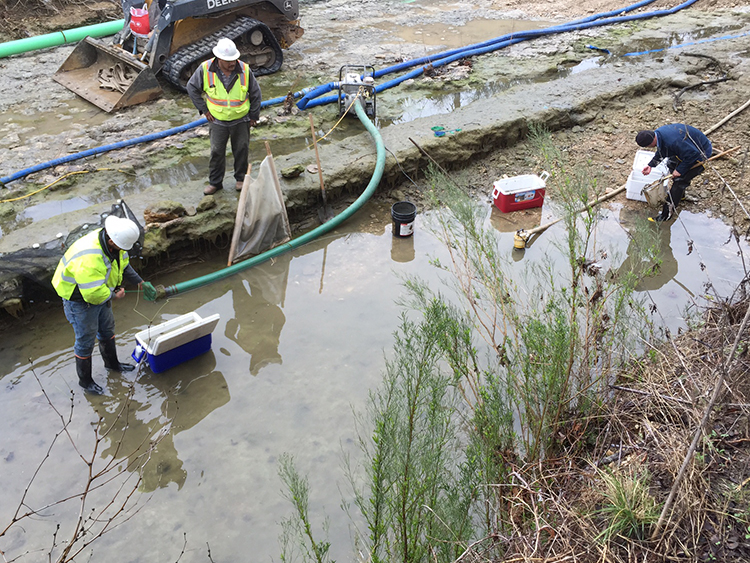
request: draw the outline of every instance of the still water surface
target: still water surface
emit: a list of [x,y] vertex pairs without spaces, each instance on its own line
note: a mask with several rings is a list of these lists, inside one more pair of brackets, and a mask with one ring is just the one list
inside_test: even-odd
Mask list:
[[[112,432],[96,454],[98,467],[113,459],[122,468],[132,450],[160,433],[172,418],[171,431],[159,444],[145,470],[140,496],[141,510],[133,519],[96,543],[94,560],[146,562],[176,561],[187,539],[183,561],[206,561],[209,546],[213,561],[279,561],[279,520],[292,513],[277,475],[279,455],[292,452],[300,472],[309,477],[311,518],[319,534],[323,518],[329,517],[333,557],[339,561],[352,561],[353,525],[339,505],[352,499],[342,468],[342,450],[358,458],[352,409],[362,412],[370,390],[378,384],[397,329],[402,275],[418,275],[438,289],[439,277],[429,259],[447,257],[441,245],[427,228],[428,214],[418,215],[415,236],[404,240],[392,237],[389,208],[371,202],[351,221],[331,235],[263,265],[162,303],[143,303],[131,295],[115,304],[121,360],[133,350],[134,335],[148,326],[194,310],[202,316],[220,313],[211,352],[158,375],[144,369],[137,375],[105,374],[97,351],[94,358],[94,378],[107,387],[105,397],[85,397],[77,387],[72,353],[73,333],[60,310],[34,322],[25,334],[9,334],[0,344],[0,412],[4,413],[0,442],[0,525],[4,527],[60,425],[34,378],[35,373],[52,401],[67,419],[67,409],[73,405],[72,436],[84,456],[92,450],[92,425],[100,413],[104,430]],[[701,305],[707,282],[726,295],[743,275],[737,244],[729,243],[729,229],[717,220],[683,211],[681,221],[662,231],[666,249],[662,275],[644,280],[642,288],[658,305],[660,321],[673,328],[685,325],[680,313],[693,300]],[[87,470],[63,438],[54,446],[48,467],[36,479],[28,502],[38,507],[77,489]],[[524,252],[513,251],[513,234],[519,222],[487,207],[487,225],[497,230],[509,267],[521,271],[525,265],[557,251],[554,242],[564,240],[561,224],[550,229]],[[628,203],[604,212],[596,243],[610,249],[607,267],[615,268],[629,256],[625,230],[644,209]],[[0,545],[12,554],[48,545],[55,523],[75,515],[55,507]],[[225,266],[224,256],[153,280],[164,285],[196,277]],[[546,207],[517,217],[533,226],[550,215]],[[128,418],[118,415],[132,380],[134,391]]]

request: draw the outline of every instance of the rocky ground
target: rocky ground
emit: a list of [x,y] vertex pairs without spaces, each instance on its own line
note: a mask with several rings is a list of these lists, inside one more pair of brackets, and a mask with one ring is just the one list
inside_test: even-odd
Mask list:
[[[746,102],[749,83],[747,38],[703,43],[703,39],[748,32],[749,9],[731,0],[701,0],[676,15],[628,25],[560,34],[523,43],[431,77],[422,77],[381,94],[378,99],[378,125],[399,164],[389,158],[377,197],[421,199],[401,170],[403,166],[416,178],[427,161],[405,138],[451,120],[462,133],[429,145],[430,154],[484,199],[497,177],[538,171],[542,160],[524,140],[526,120],[542,121],[552,130],[555,143],[573,163],[585,163],[605,190],[620,186],[630,173],[636,131],[680,120],[706,131]],[[499,33],[566,22],[612,8],[603,0],[541,2],[484,0],[456,4],[442,0],[422,0],[418,2],[321,0],[300,3],[305,35],[286,52],[282,72],[263,79],[264,97],[337,78],[340,65],[365,60],[381,67],[475,41],[472,31],[491,37],[485,26],[504,26]],[[191,170],[205,166],[206,130],[202,126],[180,135],[45,170],[9,184],[0,208],[0,252],[16,251],[31,240],[42,242],[105,209],[107,202],[124,195],[140,216],[156,199],[174,199],[188,210],[201,207],[202,177]],[[199,117],[185,96],[167,86],[162,99],[106,115],[49,79],[73,49],[67,46],[0,59],[4,80],[0,85],[0,148],[4,149],[0,177],[64,155],[185,124]],[[749,192],[745,172],[750,110],[741,112],[710,135],[719,150],[740,147],[693,183],[683,207],[709,210],[746,231]],[[17,4],[0,16],[0,39],[9,39],[121,16],[116,2],[85,3],[71,0]],[[320,150],[330,200],[344,206],[368,179],[367,173],[348,164],[372,156],[371,141],[336,131]],[[254,136],[271,142],[280,166],[312,162],[306,111],[286,117],[279,108],[268,108]],[[291,218],[301,230],[313,225],[319,200],[318,178],[308,174],[283,186]],[[419,116],[425,103],[443,103],[462,90],[487,101],[435,112],[408,122],[407,113]],[[234,198],[218,197],[212,214],[227,216],[206,238],[211,239],[232,226]],[[67,179],[29,198],[25,196],[71,173],[111,167],[121,172],[82,175]],[[314,111],[317,126],[322,133],[336,125],[336,111]],[[648,57],[619,58],[618,53],[686,44]],[[45,202],[66,212],[58,216],[31,217],[26,208],[45,207]],[[555,111],[533,106],[546,89]],[[640,10],[651,11],[675,6],[675,2],[659,0]],[[612,47],[613,56],[607,57],[585,46]],[[174,233],[170,237],[196,237],[194,232]],[[577,104],[582,87],[591,96]],[[256,143],[256,157],[265,154],[261,143]]]
[[[305,36],[286,53],[284,76],[273,88],[299,87],[317,77],[321,83],[336,77],[339,66],[355,60],[372,60],[381,67],[439,49],[441,40],[429,26],[441,26],[442,35],[469,22],[514,19],[559,23],[611,9],[611,3],[601,0],[534,2],[519,0],[480,0],[459,4],[430,0],[417,3],[329,0],[300,3]],[[63,142],[71,152],[146,133],[197,118],[190,104],[171,90],[160,102],[127,110],[115,116],[90,115],[90,109],[76,104],[75,96],[53,84],[42,98],[34,96],[37,77],[52,74],[69,51],[67,47],[0,61],[6,79],[0,89],[0,108],[14,118],[19,114],[26,116],[0,126],[4,138],[0,145],[7,150],[0,174],[8,174],[60,154],[50,150]],[[716,51],[710,47],[675,50],[669,57],[691,57],[692,75],[688,92],[674,86],[634,97],[614,99],[600,107],[590,108],[591,120],[558,134],[558,142],[573,158],[582,157],[598,170],[608,185],[620,185],[631,164],[634,131],[674,121],[685,121],[705,130],[746,101],[746,72],[741,62],[748,52],[723,52],[714,60],[704,57]],[[74,0],[17,4],[0,18],[0,38],[9,39],[121,16],[116,2],[88,4]],[[549,38],[510,50],[519,65],[545,55],[557,66],[574,66],[584,58],[579,46],[571,50],[571,33],[564,38]],[[498,173],[514,173],[512,162],[528,148],[521,144],[486,155],[476,165],[476,172],[466,168],[469,185],[490,185]],[[719,179],[691,191],[690,197],[720,214],[731,215],[734,209]],[[741,113],[711,137],[721,149],[749,144],[745,135],[750,123],[750,112]],[[747,14],[747,8],[732,0],[700,0],[688,9],[690,14],[713,13],[734,9]],[[722,178],[741,199],[746,190],[741,184],[742,166],[722,167]],[[143,161],[145,155],[154,154],[170,143],[157,143],[117,158],[117,162]],[[50,119],[50,115],[58,117],[45,131],[33,128],[28,122]],[[674,6],[674,2],[660,0],[642,9],[651,11]],[[46,173],[30,178],[40,185],[55,179],[55,174]],[[599,32],[581,32],[578,42],[592,40]],[[724,79],[728,82],[695,87],[698,82]],[[743,150],[733,153],[732,164],[742,161]],[[384,30],[389,24],[400,31],[392,34]],[[566,49],[570,56],[568,62],[559,54]],[[285,131],[272,131],[269,137],[284,135]],[[536,72],[549,72],[542,62]],[[55,134],[61,127],[65,129],[63,138]],[[269,120],[278,119],[269,111]]]

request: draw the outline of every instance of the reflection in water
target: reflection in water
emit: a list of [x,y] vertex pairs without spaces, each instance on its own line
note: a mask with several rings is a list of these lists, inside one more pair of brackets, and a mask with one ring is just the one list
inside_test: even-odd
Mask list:
[[570,74],[576,74],[580,72],[597,68],[603,65],[603,57],[594,57],[585,59],[579,63],[569,69]]
[[658,229],[654,236],[658,251],[657,257],[647,255],[646,249],[642,248],[637,239],[632,237],[626,251],[626,257],[618,270],[618,275],[625,275],[632,271],[638,278],[635,288],[636,291],[651,291],[659,289],[675,277],[678,271],[678,263],[674,256],[671,244],[671,225],[656,226],[646,223],[643,228]]
[[[230,400],[228,385],[222,374],[215,370],[216,362],[213,352],[209,352],[189,362],[158,374],[153,374],[147,369],[141,369],[137,380],[132,384],[123,379],[118,379],[119,385],[111,377],[108,386],[109,395],[94,398],[86,396],[101,417],[101,432],[110,438],[110,446],[101,452],[102,459],[127,458],[128,470],[142,470],[141,490],[148,492],[167,487],[171,483],[175,483],[179,491],[185,483],[188,474],[179,456],[174,441],[176,435],[191,428],[215,410],[227,404]],[[151,443],[157,441],[155,448],[145,457]]]
[[239,274],[243,277],[242,287],[245,291],[238,289],[232,291],[235,315],[226,324],[226,336],[237,344],[251,356],[249,369],[252,375],[257,375],[262,368],[270,364],[282,364],[282,359],[278,350],[281,332],[286,319],[282,309],[284,303],[291,259],[291,255],[287,253],[280,256],[269,267]]
[[448,114],[477,100],[487,98],[508,86],[499,83],[497,84],[487,84],[477,89],[467,89],[442,95],[438,93],[430,93],[407,97],[401,104],[397,111],[398,117],[390,119],[384,117],[383,124],[396,124],[410,122],[420,118],[438,115]]
[[48,201],[26,206],[18,216],[18,221],[24,221],[29,220],[33,222],[39,221],[88,207],[91,203],[87,200],[79,197],[73,197],[63,200]]
[[[481,19],[469,20],[462,25],[454,25],[437,22],[433,23],[421,23],[413,22],[408,26],[397,27],[391,22],[376,26],[396,33],[402,39],[411,43],[421,43],[426,46],[442,46],[450,48],[464,47],[522,31],[539,29],[551,25],[544,21],[519,20],[515,19]],[[448,9],[454,9],[451,5]]]
[[401,238],[395,236],[392,238],[391,255],[391,259],[396,262],[406,263],[415,259],[414,238],[414,234],[412,236]]
[[529,230],[534,228],[543,223],[548,221],[549,210],[544,210],[540,207],[516,211],[509,213],[504,213],[494,206],[490,206],[489,221],[493,228],[502,233],[514,233],[520,229]]
[[[96,544],[97,559],[140,561],[167,560],[180,552],[186,535],[192,547],[208,544],[223,554],[252,552],[254,561],[278,560],[278,522],[289,515],[290,505],[280,494],[277,461],[282,452],[292,452],[310,481],[310,515],[317,523],[329,516],[332,559],[351,560],[351,521],[338,507],[352,500],[342,496],[341,454],[344,447],[356,465],[357,436],[351,411],[365,408],[368,391],[380,383],[385,354],[393,348],[393,331],[402,308],[404,276],[418,276],[435,289],[441,288],[442,271],[430,265],[432,259],[444,262],[450,258],[431,227],[431,211],[420,214],[420,227],[412,238],[392,237],[390,203],[372,201],[336,232],[238,275],[159,304],[121,300],[117,314],[120,347],[132,345],[133,335],[145,328],[143,316],[167,318],[194,310],[203,316],[219,312],[222,320],[213,335],[213,351],[159,374],[141,373],[135,381],[127,413],[118,418],[117,410],[128,402],[130,384],[117,373],[107,378],[108,397],[86,399],[75,394],[79,437],[97,422],[88,403],[97,408],[109,433],[102,459],[118,459],[124,467],[131,459],[130,452],[171,431],[155,449],[141,487],[154,495],[135,518]],[[35,370],[55,402],[68,400],[75,380],[70,341],[62,311],[54,307],[48,315],[37,317],[32,329],[0,337],[0,409],[8,432],[0,431],[0,469],[6,481],[0,492],[0,516],[8,516],[26,487],[28,474],[45,455],[49,437],[58,430],[57,418],[43,415],[49,411],[25,359],[33,357]],[[748,251],[745,243],[729,244],[731,229],[714,218],[681,210],[678,222],[660,233],[680,267],[676,275],[666,273],[660,288],[649,296],[658,307],[658,321],[675,330],[685,326],[683,311],[708,281],[721,294],[728,295],[745,275],[738,250]],[[549,255],[563,275],[569,266],[558,246],[566,236],[564,221],[554,225],[524,251],[513,250],[513,233],[519,227],[530,228],[560,216],[551,198],[543,208],[506,214],[487,208],[487,227],[497,235],[498,258],[505,261],[523,291],[537,286],[522,286],[524,269],[530,264],[546,264]],[[649,212],[643,205],[613,203],[614,211],[604,211],[597,227],[597,245],[610,249],[611,270],[620,267],[629,242],[623,231]],[[52,496],[82,477],[74,452],[55,467],[55,477],[38,484],[43,492]],[[223,268],[227,258],[217,255],[212,261],[162,275],[158,282],[168,285]],[[414,258],[400,263],[404,246],[410,259],[413,244]]]

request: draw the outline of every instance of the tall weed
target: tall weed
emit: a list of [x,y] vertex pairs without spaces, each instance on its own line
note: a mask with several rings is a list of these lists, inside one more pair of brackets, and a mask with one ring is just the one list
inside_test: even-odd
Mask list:
[[484,366],[466,374],[468,388],[477,389],[484,387],[490,372],[494,381],[503,381],[509,410],[517,417],[520,440],[514,449],[526,461],[534,461],[571,444],[562,427],[575,418],[587,418],[595,415],[615,369],[635,350],[632,341],[645,327],[642,305],[633,296],[637,276],[615,275],[605,269],[607,249],[599,248],[595,237],[599,210],[588,207],[581,213],[577,211],[599,194],[598,182],[585,170],[569,167],[544,130],[532,129],[531,138],[551,175],[548,182],[566,226],[555,253],[526,268],[525,278],[502,251],[496,232],[486,227],[485,212],[443,175],[431,174],[432,193],[440,210],[435,228],[449,252],[450,263],[437,265],[449,272],[466,309],[466,323],[474,327],[495,354]]
[[606,268],[608,251],[597,246],[598,209],[575,212],[597,195],[598,185],[584,170],[569,168],[544,131],[534,129],[532,136],[551,174],[548,184],[567,225],[556,252],[520,273],[499,244],[497,231],[486,226],[486,211],[446,177],[433,171],[429,176],[433,196],[439,210],[433,227],[445,243],[449,259],[432,263],[448,274],[448,292],[437,291],[415,277],[404,282],[409,294],[403,303],[411,312],[402,316],[391,361],[387,361],[382,386],[371,392],[366,411],[357,417],[359,444],[364,457],[364,474],[349,466],[355,506],[362,513],[367,529],[358,539],[364,548],[363,559],[375,562],[454,562],[479,538],[491,539],[483,556],[490,560],[505,556],[495,539],[510,531],[540,526],[540,498],[551,498],[533,474],[550,455],[580,447],[588,424],[595,422],[614,372],[637,350],[632,341],[649,328],[633,289],[642,278],[640,253],[616,271]]
[[366,425],[372,429],[372,436],[359,438],[366,459],[367,479],[365,488],[355,487],[355,501],[368,524],[370,558],[375,562],[398,560],[408,562],[431,560],[450,561],[456,558],[461,540],[467,539],[473,533],[468,510],[472,485],[461,462],[454,454],[461,449],[457,441],[459,433],[456,415],[458,407],[456,396],[452,391],[453,376],[441,368],[440,343],[451,330],[450,320],[428,311],[425,319],[419,325],[402,316],[393,359],[387,362],[383,385],[370,396]]

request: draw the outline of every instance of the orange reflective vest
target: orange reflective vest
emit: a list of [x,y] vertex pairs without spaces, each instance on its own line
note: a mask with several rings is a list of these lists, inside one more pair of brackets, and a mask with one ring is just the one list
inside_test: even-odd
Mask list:
[[228,93],[221,79],[213,72],[209,70],[215,58],[202,63],[203,71],[203,88],[208,108],[211,114],[220,121],[232,121],[243,117],[250,111],[250,102],[248,95],[250,80],[250,67],[238,60],[239,70],[238,77]]

